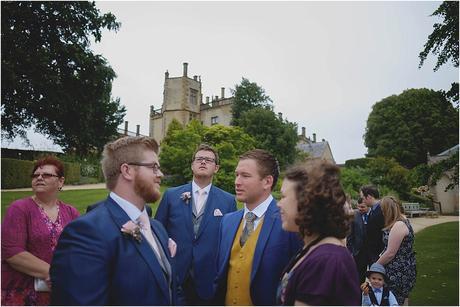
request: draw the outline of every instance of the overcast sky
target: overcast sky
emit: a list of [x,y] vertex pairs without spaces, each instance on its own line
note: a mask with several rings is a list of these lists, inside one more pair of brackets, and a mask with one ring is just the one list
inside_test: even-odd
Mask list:
[[95,2],[102,12],[112,12],[122,24],[118,33],[104,31],[102,42],[93,46],[93,50],[106,58],[118,75],[113,84],[113,96],[121,98],[121,103],[126,106],[130,130],[134,131],[137,124],[141,125],[141,134],[148,134],[150,104],[159,109],[162,103],[164,72],[168,70],[171,77],[182,76],[182,62],[189,62],[188,76],[199,75],[202,80],[203,97],[220,95],[220,88],[225,86],[227,98],[233,88],[245,77],[263,87],[274,102],[275,112],[280,112],[290,121],[296,122],[299,128],[305,125],[308,136],[315,132],[318,140],[325,139],[329,142],[336,162],[342,163],[349,159],[363,157],[367,151],[363,139],[367,119],[373,104],[384,98],[411,88],[449,89],[451,83],[458,80],[458,71],[450,63],[433,73],[435,58],[431,55],[422,69],[418,69],[418,55],[438,19],[430,16],[441,2],[111,2]]

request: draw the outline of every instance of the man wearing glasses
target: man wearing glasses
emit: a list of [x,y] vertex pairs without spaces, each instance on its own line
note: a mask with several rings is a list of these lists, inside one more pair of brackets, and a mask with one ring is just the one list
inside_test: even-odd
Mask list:
[[177,252],[175,260],[178,276],[178,282],[182,285],[184,304],[189,305],[207,305],[213,297],[213,282],[217,272],[215,262],[217,250],[219,226],[223,215],[230,212],[236,211],[236,203],[234,195],[226,192],[211,184],[213,177],[219,168],[219,160],[218,153],[211,147],[202,143],[193,154],[191,166],[193,179],[191,183],[169,189],[165,192],[156,213],[155,218],[163,224],[169,235],[177,244]]
[[160,186],[162,175],[157,156],[158,146],[154,139],[146,137],[131,137],[127,136],[105,145],[101,163],[107,187],[110,191],[109,197],[88,213],[68,224],[62,233],[53,257],[50,271],[52,287],[51,305],[60,305],[177,305],[177,297],[174,266],[170,265],[174,251],[168,247],[168,236],[163,226],[157,221],[148,218],[145,207],[145,203],[157,201],[160,197]]

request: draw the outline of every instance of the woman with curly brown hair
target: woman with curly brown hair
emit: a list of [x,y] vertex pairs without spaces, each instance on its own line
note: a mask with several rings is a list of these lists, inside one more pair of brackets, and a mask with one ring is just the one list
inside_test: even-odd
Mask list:
[[339,179],[339,168],[331,163],[320,160],[312,160],[303,165],[297,166],[287,171],[281,189],[281,200],[277,203],[280,209],[283,229],[292,232],[298,232],[303,239],[305,244],[304,248],[290,262],[283,273],[278,293],[279,302],[284,305],[361,305],[361,294],[358,281],[358,275],[353,258],[343,243],[343,239],[348,235],[350,221],[350,217],[343,208],[346,198]]

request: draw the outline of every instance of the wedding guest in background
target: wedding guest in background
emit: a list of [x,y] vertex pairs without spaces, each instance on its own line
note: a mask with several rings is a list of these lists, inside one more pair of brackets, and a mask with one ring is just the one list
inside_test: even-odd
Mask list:
[[296,166],[286,172],[281,189],[281,199],[278,204],[280,210],[283,230],[300,234],[304,241],[304,247],[288,264],[282,274],[278,292],[278,302],[284,305],[361,305],[361,294],[358,275],[353,258],[343,243],[344,239],[348,233],[351,216],[344,210],[345,195],[339,180],[339,168],[331,163],[321,160],[312,160],[303,165]]
[[158,145],[154,139],[142,136],[132,137],[128,136],[119,139],[105,145],[101,163],[107,187],[110,191],[109,197],[93,210],[67,225],[61,236],[52,261],[50,272],[53,289],[51,303],[57,305],[175,305],[177,293],[174,268],[171,264],[171,257],[175,251],[168,249],[168,236],[162,224],[148,217],[145,207],[146,203],[154,202],[160,198],[160,186],[162,175],[157,155]]
[[395,198],[391,197],[384,197],[381,202],[381,206],[384,218],[383,239],[385,248],[377,262],[385,267],[389,287],[396,297],[397,300],[400,305],[408,305],[408,297],[416,282],[416,263],[415,252],[413,247],[414,241],[414,232],[409,221],[401,212],[400,206],[398,202]]
[[366,235],[362,249],[365,250],[367,257],[367,265],[369,266],[376,262],[384,248],[383,239],[383,234],[382,230],[384,226],[384,220],[380,204],[380,198],[378,189],[372,185],[366,185],[360,188],[360,196],[369,209],[366,230]]
[[235,172],[235,189],[237,199],[245,204],[243,209],[225,215],[221,222],[218,251],[218,273],[215,283],[216,290],[215,303],[219,305],[276,305],[276,292],[281,272],[290,259],[301,247],[302,243],[297,235],[282,230],[279,211],[276,205],[276,201],[271,194],[277,182],[279,174],[279,165],[274,156],[265,150],[256,149],[247,152],[240,156]]
[[178,279],[184,293],[186,305],[208,305],[213,297],[213,282],[217,272],[215,262],[217,251],[219,225],[223,215],[236,210],[236,203],[234,195],[226,192],[212,184],[213,176],[219,171],[219,156],[215,149],[205,144],[201,144],[194,152],[191,165],[193,176],[192,182],[184,185],[168,189],[164,194],[154,218],[163,224],[171,238],[179,245],[175,259],[177,267]]
[[354,212],[354,216],[353,221],[351,225],[351,231],[347,238],[347,247],[351,253],[355,261],[358,271],[360,284],[364,282],[367,266],[367,256],[366,251],[363,247],[364,242],[366,234],[366,228],[369,208],[364,204],[362,198],[358,198],[357,208]]
[[46,156],[35,162],[31,175],[33,196],[14,201],[7,210],[2,223],[1,245],[2,259],[2,284],[1,305],[50,305],[50,296],[49,271],[51,259],[59,237],[64,227],[71,221],[79,216],[79,212],[74,207],[59,200],[58,195],[65,182],[63,163],[54,156]]

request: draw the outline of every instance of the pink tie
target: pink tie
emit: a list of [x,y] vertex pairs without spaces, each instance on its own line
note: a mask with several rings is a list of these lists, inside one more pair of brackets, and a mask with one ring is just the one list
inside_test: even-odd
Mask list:
[[206,191],[202,189],[197,191],[198,195],[196,203],[196,210],[198,215],[200,213],[203,206],[204,206],[204,202],[206,194]]
[[160,257],[159,247],[153,237],[152,231],[151,231],[149,218],[146,213],[145,211],[139,216],[139,220],[141,223],[142,232],[150,245],[153,249],[157,257],[161,264],[161,255]]

